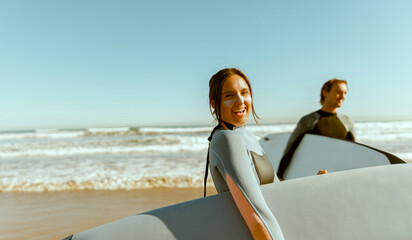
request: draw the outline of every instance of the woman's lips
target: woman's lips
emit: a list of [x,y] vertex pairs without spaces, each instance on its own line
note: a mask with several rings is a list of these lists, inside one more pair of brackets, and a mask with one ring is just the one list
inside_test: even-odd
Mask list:
[[241,116],[245,115],[246,111],[246,109],[244,108],[242,109],[234,110],[233,113],[238,116]]

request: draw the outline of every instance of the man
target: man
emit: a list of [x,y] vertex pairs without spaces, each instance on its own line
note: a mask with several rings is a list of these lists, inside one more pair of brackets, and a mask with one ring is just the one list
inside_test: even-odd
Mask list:
[[[344,100],[348,89],[346,80],[342,80],[334,78],[324,83],[321,90],[320,98],[321,109],[305,116],[300,119],[296,127],[290,137],[287,144],[282,158],[280,162],[277,174],[280,179],[283,179],[283,175],[290,162],[294,152],[305,134],[309,133],[327,136],[341,139],[345,139],[355,141],[353,121],[348,116],[337,113],[337,109],[342,106]],[[326,172],[324,169],[319,172],[321,174]]]

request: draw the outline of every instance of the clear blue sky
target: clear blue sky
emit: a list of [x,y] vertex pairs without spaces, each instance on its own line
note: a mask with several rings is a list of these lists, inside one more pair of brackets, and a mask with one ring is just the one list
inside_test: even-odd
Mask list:
[[0,130],[8,130],[38,128],[211,124],[212,120],[208,108],[208,81],[215,72],[226,67],[238,67],[248,75],[253,85],[255,107],[263,122],[296,122],[302,115],[318,109],[319,90],[324,81],[334,77],[349,80],[349,92],[341,112],[350,115],[355,121],[412,119],[412,13],[412,1],[329,1],[172,1],[70,0],[31,1],[1,0],[0,8]]

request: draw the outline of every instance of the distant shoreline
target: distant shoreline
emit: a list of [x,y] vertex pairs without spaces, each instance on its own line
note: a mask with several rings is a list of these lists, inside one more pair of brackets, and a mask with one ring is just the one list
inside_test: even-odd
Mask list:
[[[118,129],[123,128],[136,129],[136,130],[144,128],[157,128],[161,129],[166,128],[193,128],[212,127],[216,124],[211,123],[209,124],[197,124],[189,125],[191,124],[181,125],[147,125],[137,126],[133,125],[127,126],[123,125],[115,126],[98,126],[76,127],[67,127],[43,128],[42,127],[38,128],[16,129],[10,130],[0,130],[0,134],[7,134],[30,133],[45,132],[70,131],[68,132],[77,131],[86,131],[90,129]],[[358,120],[354,123],[378,123],[383,122],[381,123],[394,122],[407,122],[412,121],[412,119],[402,119],[398,120]],[[260,123],[260,126],[276,125],[289,124],[296,124],[297,121],[292,121],[288,122],[266,122]],[[253,122],[246,125],[250,126],[259,126]]]

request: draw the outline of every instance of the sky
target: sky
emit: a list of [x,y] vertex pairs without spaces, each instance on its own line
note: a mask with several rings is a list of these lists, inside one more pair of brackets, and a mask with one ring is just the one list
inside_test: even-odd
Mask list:
[[320,88],[325,81],[332,78],[347,79],[349,89],[345,103],[339,112],[349,115],[355,121],[412,120],[412,64],[412,1],[351,0],[341,1],[320,0],[308,1],[183,1],[69,0],[1,0],[0,8],[0,131],[25,129],[139,126],[178,126],[209,125],[213,123],[208,104],[208,82],[211,76],[222,68],[236,67],[245,72],[252,84],[255,110],[262,120],[261,123],[296,122],[302,116],[320,108],[319,101]]

